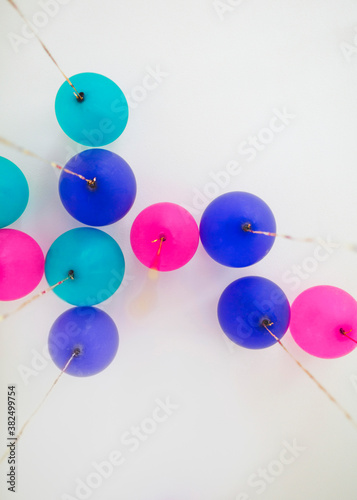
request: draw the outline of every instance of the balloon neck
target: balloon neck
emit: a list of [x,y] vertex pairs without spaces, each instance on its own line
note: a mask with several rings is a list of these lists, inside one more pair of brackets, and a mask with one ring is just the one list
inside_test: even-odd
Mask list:
[[88,180],[87,183],[89,189],[91,190],[95,190],[97,187],[97,179],[95,176],[92,180]]
[[76,94],[76,98],[79,103],[83,102],[84,100],[84,94],[83,92],[79,92],[77,96]]
[[243,231],[248,232],[250,232],[252,230],[252,226],[250,222],[245,222],[247,223],[243,223],[241,227]]

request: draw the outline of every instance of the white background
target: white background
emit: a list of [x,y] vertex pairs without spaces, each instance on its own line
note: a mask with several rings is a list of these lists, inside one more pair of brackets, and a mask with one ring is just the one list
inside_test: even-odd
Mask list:
[[[145,207],[158,201],[172,201],[190,208],[198,223],[211,195],[241,189],[262,197],[274,211],[279,232],[357,242],[356,208],[357,55],[354,40],[357,34],[357,6],[353,0],[244,0],[220,14],[212,0],[71,0],[39,28],[40,35],[68,76],[90,70],[113,78],[132,103],[128,126],[118,141],[106,147],[124,157],[137,176],[138,194],[132,210],[123,220],[104,229],[121,244],[127,263],[125,283],[112,299],[99,305],[116,321],[120,336],[119,354],[103,373],[87,378],[63,377],[48,400],[26,430],[17,448],[18,480],[16,496],[6,490],[7,462],[0,465],[1,498],[60,500],[78,498],[75,486],[95,472],[92,463],[107,460],[113,450],[121,451],[126,460],[88,498],[103,500],[237,500],[241,498],[272,500],[356,499],[357,434],[355,429],[283,351],[279,345],[260,351],[249,351],[227,342],[216,320],[216,303],[224,288],[236,278],[257,274],[275,281],[292,300],[306,288],[320,284],[336,285],[357,297],[356,255],[343,248],[334,249],[323,263],[313,257],[317,245],[277,240],[267,258],[247,269],[228,269],[211,260],[201,246],[192,261],[179,271],[159,275],[158,281],[149,281],[147,269],[136,260],[129,245],[129,231],[134,218]],[[8,34],[20,35],[24,23],[5,0],[1,1],[1,33],[0,134],[62,165],[81,148],[61,131],[54,114],[54,98],[63,78],[36,40],[25,40],[14,50]],[[5,448],[7,383],[17,383],[19,425],[32,413],[59,372],[53,363],[36,358],[45,348],[51,323],[70,306],[51,293],[1,324],[1,453]],[[19,165],[29,180],[30,200],[26,212],[12,227],[27,232],[37,240],[46,254],[51,243],[64,231],[81,226],[62,208],[57,191],[58,174],[48,166],[1,146],[0,153]],[[295,344],[288,331],[283,342],[357,420],[357,353],[335,360],[321,360],[308,355]],[[178,407],[134,453],[120,441],[122,434],[152,415],[157,399],[169,398]],[[276,109],[285,109],[294,117],[251,162],[238,146],[267,127]],[[287,441],[305,448],[261,493],[247,481],[262,468],[273,467]],[[224,187],[212,186],[210,173],[223,171],[231,159],[240,163],[241,171]],[[149,69],[159,67],[167,76],[139,102],[135,100]],[[36,0],[18,2],[30,19],[44,11]],[[291,279],[293,266],[310,267],[295,286]],[[25,382],[19,371],[36,363],[38,369]],[[12,310],[18,303],[1,303],[1,312]],[[207,195],[199,209],[196,190]],[[44,278],[37,291],[48,286]]]

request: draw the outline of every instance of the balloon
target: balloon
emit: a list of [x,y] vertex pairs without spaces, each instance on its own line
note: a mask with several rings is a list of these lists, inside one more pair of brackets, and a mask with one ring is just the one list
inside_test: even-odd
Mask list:
[[276,226],[274,216],[270,209],[263,200],[252,194],[244,192],[230,192],[220,196],[211,202],[205,210],[200,223],[200,235],[203,246],[211,258],[223,265],[233,267],[244,267],[249,266],[261,260],[270,250],[276,238],[246,232],[243,228],[244,224],[251,224],[251,229],[276,233]]
[[109,298],[118,289],[124,276],[125,266],[124,256],[119,246],[113,238],[103,231],[93,228],[77,228],[66,232],[56,239],[47,253],[45,264],[45,272],[47,280],[51,286],[69,276],[69,272],[73,270],[73,278],[58,286],[53,290],[59,297],[71,304],[80,306],[97,304]]
[[111,224],[124,217],[133,205],[136,194],[136,181],[133,172],[128,164],[119,155],[103,149],[90,149],[77,154],[68,161],[64,168],[79,174],[90,180],[96,179],[93,188],[86,181],[63,170],[59,182],[59,192],[62,203],[68,212],[76,219],[85,224],[93,226],[101,226]]
[[41,249],[34,239],[25,233],[14,229],[0,229],[0,300],[5,301],[15,300],[25,296],[34,290],[41,280],[44,272],[44,256]]
[[219,299],[218,308],[218,320],[223,331],[232,341],[241,346],[251,349],[260,349],[274,345],[277,341],[267,330],[263,325],[264,321],[271,332],[280,340],[288,329],[290,317],[290,306],[287,298],[284,293],[276,284],[269,280],[258,276],[250,276],[236,280],[226,288]]
[[357,342],[357,302],[351,295],[337,287],[323,285],[310,288],[301,293],[292,304],[290,331],[297,344],[309,354],[322,358],[337,358],[348,354],[356,347],[356,343],[341,332],[341,329]]
[[66,311],[58,317],[51,328],[48,341],[49,351],[54,362],[62,371],[73,354],[76,353],[65,371],[68,374],[76,376],[88,376],[93,375],[105,369],[114,359],[118,349],[119,341],[118,331],[114,322],[107,313],[93,307],[76,307]]
[[22,214],[26,208],[29,197],[29,188],[26,178],[20,169],[13,163],[4,157],[0,157],[0,171],[1,175],[0,192],[0,227],[3,228],[15,222]]
[[103,146],[112,142],[118,138],[125,129],[128,119],[128,104],[122,91],[112,80],[100,74],[87,72],[78,74],[69,78],[79,93],[83,95],[83,100],[79,100],[74,94],[73,90],[66,80],[58,90],[55,102],[55,111],[58,122],[62,129],[70,138],[79,143],[87,146],[96,147]]
[[130,235],[131,245],[134,252],[139,261],[149,268],[154,268],[160,271],[170,271],[175,270],[183,266],[192,259],[197,249],[199,241],[198,227],[194,219],[190,213],[179,205],[172,203],[165,202],[152,205],[143,210],[136,218],[133,224]]

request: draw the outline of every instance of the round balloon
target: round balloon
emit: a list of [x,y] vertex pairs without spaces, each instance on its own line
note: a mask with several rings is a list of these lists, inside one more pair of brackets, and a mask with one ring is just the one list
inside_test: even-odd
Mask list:
[[93,228],[77,228],[66,232],[56,239],[47,253],[45,264],[45,272],[48,283],[53,285],[69,276],[73,279],[67,280],[62,284],[54,288],[54,292],[61,298],[71,304],[81,306],[97,304],[107,299],[117,290],[121,283],[124,275],[125,263],[123,254],[119,246],[113,238],[103,231]]
[[1,177],[0,190],[0,227],[3,228],[15,222],[22,214],[26,208],[29,197],[29,188],[26,178],[20,169],[13,163],[4,157],[0,157],[0,173]]
[[357,302],[351,295],[337,287],[323,285],[310,288],[301,293],[293,302],[291,312],[292,316],[290,328],[292,336],[298,345],[306,352],[317,357],[330,359],[344,356],[356,348],[357,336]]
[[44,256],[41,249],[34,239],[24,232],[12,229],[0,229],[0,300],[5,301],[15,300],[25,296],[34,290],[41,280],[44,272]]
[[191,214],[185,208],[173,203],[164,202],[152,205],[143,210],[137,217],[132,226],[130,237],[132,248],[138,260],[148,267],[162,271],[171,271],[179,268],[183,266],[192,259],[198,247],[199,239],[198,226]]
[[[105,369],[114,359],[118,349],[119,341],[118,331],[114,322],[108,314],[96,308],[90,307],[79,307],[68,310],[60,315],[54,323],[50,331],[48,340],[49,352],[53,360],[57,367],[63,370],[71,358],[71,360],[64,373],[76,376],[88,376],[96,374]],[[72,360],[73,353],[75,355]]]
[[[259,349],[269,347],[277,342],[274,336],[280,340],[286,332],[289,326],[290,316],[290,306],[287,298],[284,293],[274,282],[261,277],[251,276],[238,279],[229,285],[221,295],[218,305],[218,319],[223,332],[234,342],[243,347],[251,349]],[[265,327],[264,323],[274,335],[273,337]]]
[[276,233],[276,226],[273,214],[265,202],[253,194],[242,192],[230,192],[220,196],[211,202],[205,210],[200,223],[200,235],[203,246],[211,258],[223,265],[233,267],[244,267],[249,266],[261,260],[270,250],[274,242],[275,238],[248,232],[244,230],[244,225],[249,224],[252,230],[271,232]]
[[81,95],[82,99],[77,98],[68,82],[64,82],[58,91],[55,102],[55,111],[58,122],[65,133],[73,140],[84,145],[94,147],[103,146],[112,142],[118,138],[125,129],[128,119],[128,104],[122,91],[112,80],[100,74],[87,72],[71,76],[70,80]]
[[113,223],[124,217],[133,205],[136,194],[136,181],[133,172],[128,164],[119,155],[103,149],[90,149],[77,154],[66,163],[65,168],[73,172],[80,174],[92,182],[90,184],[80,178],[62,170],[59,182],[59,192],[62,203],[68,212],[76,219],[85,224],[93,226],[101,226]]

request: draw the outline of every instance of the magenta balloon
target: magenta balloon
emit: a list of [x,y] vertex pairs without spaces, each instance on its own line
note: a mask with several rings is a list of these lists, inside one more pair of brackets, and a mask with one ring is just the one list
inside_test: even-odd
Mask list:
[[[150,206],[145,209],[138,215],[133,224],[130,236],[132,248],[136,256],[145,266],[163,271],[171,271],[179,268],[185,265],[194,255],[197,249],[199,241],[199,233],[197,223],[189,212],[185,209],[177,204],[166,202],[162,202]],[[165,237],[165,242],[159,239]]]
[[307,289],[296,298],[291,307],[291,316],[290,331],[297,344],[309,354],[322,358],[338,358],[351,352],[357,345],[354,341],[341,333],[341,328],[350,337],[357,341],[357,301],[345,291],[333,286],[318,286]]
[[5,301],[15,300],[25,296],[35,289],[41,280],[44,272],[44,256],[41,249],[34,239],[25,233],[14,229],[0,229],[0,300]]

